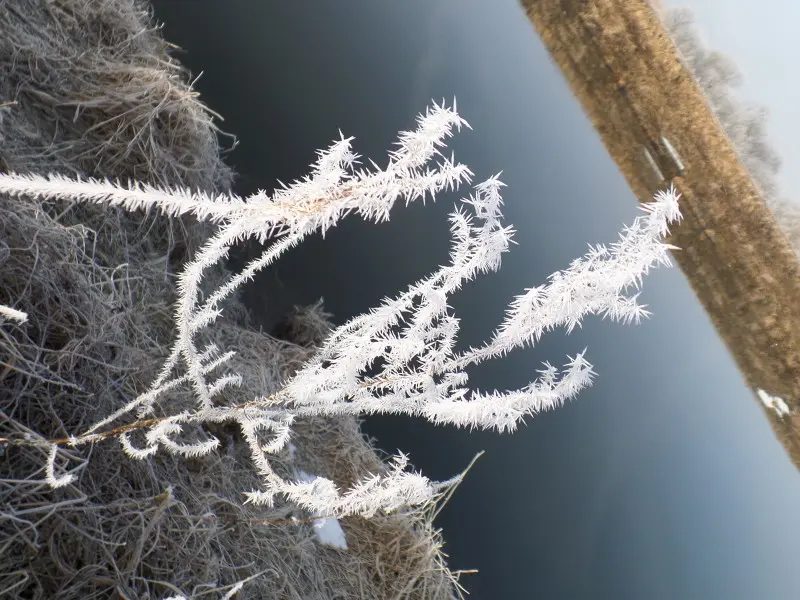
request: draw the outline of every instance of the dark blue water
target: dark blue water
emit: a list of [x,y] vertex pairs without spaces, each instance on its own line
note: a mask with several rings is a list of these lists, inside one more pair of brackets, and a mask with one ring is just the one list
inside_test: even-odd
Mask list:
[[[529,382],[544,359],[558,365],[585,346],[599,376],[596,385],[571,405],[532,421],[515,434],[470,433],[403,418],[368,419],[366,428],[389,452],[401,447],[426,474],[444,479],[461,470],[478,450],[487,450],[440,517],[452,568],[481,570],[463,581],[475,598],[675,599],[795,599],[800,597],[800,479],[770,432],[767,422],[679,270],[658,270],[646,279],[643,297],[655,316],[637,328],[593,320],[569,336],[553,332],[537,347],[475,370],[472,383],[485,388],[514,388]],[[453,301],[463,325],[463,342],[475,343],[487,336],[502,316],[506,301],[584,252],[587,242],[614,241],[621,226],[637,216],[636,201],[514,0],[353,0],[337,3],[159,1],[154,3],[169,39],[187,51],[180,57],[196,73],[205,72],[197,86],[204,100],[225,117],[223,128],[239,137],[240,145],[227,157],[241,174],[236,191],[247,193],[304,175],[316,151],[343,132],[357,137],[355,151],[380,161],[399,129],[408,128],[430,98],[458,98],[459,111],[475,127],[452,141],[458,158],[484,178],[503,169],[507,220],[517,226],[517,242],[501,272],[472,284]],[[293,304],[314,302],[319,296],[340,321],[365,310],[447,261],[447,214],[457,197],[395,211],[390,223],[370,226],[351,219],[322,239],[309,240],[247,289],[247,302],[269,325]]]

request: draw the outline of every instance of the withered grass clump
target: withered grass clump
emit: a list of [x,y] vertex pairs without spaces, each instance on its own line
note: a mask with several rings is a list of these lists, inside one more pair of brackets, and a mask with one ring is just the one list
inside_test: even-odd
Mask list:
[[[188,461],[161,454],[146,462],[129,460],[113,440],[86,450],[62,452],[79,480],[63,489],[51,490],[44,482],[42,449],[20,445],[0,445],[0,598],[51,599],[202,597],[217,598],[239,581],[247,581],[238,598],[450,598],[458,594],[456,582],[444,563],[438,532],[431,526],[431,507],[412,513],[343,520],[350,550],[343,552],[318,545],[311,524],[287,505],[269,509],[243,504],[242,490],[257,489],[260,480],[236,431],[215,431],[225,443],[215,458]],[[0,323],[0,437],[41,439],[67,436],[123,405],[149,385],[171,341],[175,274],[210,231],[194,222],[81,205],[0,197],[0,302],[28,312],[27,324]],[[146,5],[135,0],[0,1],[0,171],[74,174],[218,191],[229,190],[234,175],[220,158],[219,131],[152,22]],[[242,305],[234,299],[226,305],[225,319],[205,335],[221,347],[238,351],[233,368],[243,376],[242,398],[269,393],[308,357],[328,326],[320,306],[298,311],[284,322],[282,340],[254,330]],[[352,418],[304,421],[298,428],[296,456],[278,456],[276,466],[288,473],[295,465],[345,484],[384,467]]]

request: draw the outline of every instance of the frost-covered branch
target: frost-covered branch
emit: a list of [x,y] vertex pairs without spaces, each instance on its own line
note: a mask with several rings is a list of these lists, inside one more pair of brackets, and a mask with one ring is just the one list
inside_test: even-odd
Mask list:
[[[397,200],[407,203],[453,189],[472,180],[471,170],[440,153],[448,137],[467,123],[451,108],[436,104],[417,120],[416,130],[400,133],[397,148],[390,153],[386,167],[358,168],[358,156],[351,151],[351,139],[344,137],[319,154],[308,176],[269,195],[261,191],[247,198],[208,195],[187,190],[164,190],[133,183],[126,186],[102,181],[0,174],[0,193],[109,204],[130,210],[156,209],[170,215],[191,214],[220,226],[180,275],[175,313],[176,337],[170,353],[150,389],[66,443],[74,447],[118,436],[126,455],[143,460],[161,449],[190,458],[215,451],[217,439],[192,437],[194,423],[229,421],[237,423],[250,449],[253,463],[263,479],[263,489],[246,493],[249,502],[271,504],[280,496],[320,515],[370,514],[428,502],[457,480],[433,482],[421,474],[408,471],[408,458],[400,454],[384,473],[370,475],[345,492],[323,477],[302,481],[285,481],[272,468],[269,456],[286,447],[295,421],[299,417],[390,413],[422,416],[435,423],[511,431],[527,416],[556,407],[590,384],[595,373],[581,351],[560,370],[546,363],[536,380],[519,390],[485,393],[468,388],[467,367],[537,342],[545,332],[557,327],[574,328],[589,313],[625,322],[636,322],[648,313],[627,290],[637,287],[652,265],[669,264],[668,245],[661,242],[670,222],[680,218],[675,190],[661,192],[614,245],[590,247],[588,254],[550,277],[548,284],[529,289],[511,301],[505,318],[487,343],[463,352],[455,352],[460,325],[448,302],[450,296],[478,275],[497,270],[512,241],[513,229],[502,222],[502,183],[496,176],[478,184],[450,215],[452,245],[449,263],[374,309],[334,329],[316,353],[277,393],[262,398],[244,398],[236,405],[220,406],[219,393],[242,382],[237,374],[223,371],[233,354],[213,345],[197,347],[196,334],[216,321],[222,300],[313,232],[324,233],[351,212],[373,222],[385,221]],[[207,269],[226,257],[233,244],[252,238],[266,244],[262,254],[205,299],[198,289]],[[189,384],[197,401],[195,409],[155,418],[156,403],[169,412],[169,392]],[[55,474],[56,445],[51,445],[46,476],[50,485],[66,485],[72,478]],[[130,433],[144,429],[144,447],[136,447]]]
[[0,316],[3,320],[7,319],[18,323],[23,324],[27,322],[28,316],[26,313],[5,305],[0,305]]

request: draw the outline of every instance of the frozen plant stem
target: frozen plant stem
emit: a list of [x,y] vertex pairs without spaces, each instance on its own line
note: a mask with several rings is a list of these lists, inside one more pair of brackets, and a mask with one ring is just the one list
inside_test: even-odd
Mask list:
[[[326,478],[295,482],[284,480],[272,470],[269,456],[285,448],[297,417],[389,413],[423,416],[436,424],[513,431],[523,418],[560,405],[591,383],[594,373],[581,351],[560,370],[546,363],[537,380],[518,390],[486,393],[468,389],[467,367],[537,342],[545,332],[560,326],[570,330],[592,313],[623,322],[636,322],[648,313],[627,290],[639,287],[642,275],[658,264],[669,265],[668,245],[662,242],[670,223],[680,218],[677,195],[673,189],[659,193],[614,245],[593,247],[566,270],[552,274],[546,284],[526,290],[510,302],[506,316],[488,342],[460,353],[454,350],[460,326],[447,298],[481,273],[498,270],[514,231],[502,223],[502,183],[496,176],[479,183],[450,215],[452,242],[449,264],[410,286],[402,294],[335,329],[312,358],[275,394],[225,406],[216,401],[221,391],[241,383],[238,374],[219,371],[234,355],[213,345],[198,347],[194,338],[200,330],[213,324],[220,313],[220,302],[308,235],[325,231],[351,212],[373,222],[385,221],[397,200],[409,202],[456,188],[472,180],[470,169],[441,153],[447,138],[467,123],[451,108],[435,104],[417,119],[417,129],[401,133],[386,167],[359,168],[359,157],[351,151],[351,139],[343,137],[318,155],[309,175],[268,195],[264,190],[244,199],[234,195],[214,196],[183,189],[159,189],[133,182],[125,186],[107,181],[70,179],[59,176],[0,174],[0,193],[106,204],[132,210],[157,208],[167,215],[191,214],[220,226],[180,275],[175,313],[176,339],[158,377],[147,391],[77,436],[49,443],[47,479],[52,486],[69,485],[71,474],[55,475],[56,443],[77,446],[117,436],[128,456],[143,460],[160,449],[190,457],[211,453],[219,443],[214,437],[191,443],[184,439],[192,423],[236,421],[249,445],[253,462],[263,479],[263,489],[246,493],[247,501],[270,505],[280,496],[321,515],[371,514],[429,502],[461,476],[446,482],[433,482],[421,474],[407,471],[408,459],[400,453],[384,474],[374,474],[344,492]],[[232,245],[252,237],[264,245],[263,253],[203,301],[198,292],[205,270],[226,257]],[[168,411],[170,390],[189,384],[196,398],[196,409],[158,418],[152,416],[157,403]],[[137,429],[145,431],[145,447],[135,447],[128,434]]]

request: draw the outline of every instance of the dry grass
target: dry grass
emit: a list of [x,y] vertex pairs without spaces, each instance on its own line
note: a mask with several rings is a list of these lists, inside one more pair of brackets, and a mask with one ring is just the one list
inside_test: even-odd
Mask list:
[[[431,526],[431,507],[412,513],[344,521],[350,551],[343,552],[319,546],[309,522],[286,522],[293,508],[243,506],[241,492],[258,488],[259,481],[235,430],[216,430],[225,445],[216,457],[187,461],[160,454],[148,463],[129,460],[115,442],[101,443],[87,451],[64,451],[60,456],[79,477],[75,485],[52,491],[44,482],[42,450],[31,446],[0,445],[0,597],[34,599],[161,598],[181,592],[192,598],[215,598],[238,581],[251,578],[238,598],[453,598],[458,588],[445,564],[438,532]],[[81,206],[0,197],[0,300],[29,312],[27,325],[0,325],[0,437],[59,437],[72,434],[126,403],[149,384],[171,341],[175,272],[209,232],[194,222]],[[233,177],[221,161],[216,127],[150,22],[144,5],[134,0],[0,0],[0,145],[0,169],[27,172],[60,172],[226,191]],[[245,308],[232,299],[226,307],[226,319],[206,335],[224,348],[238,351],[233,367],[245,377],[244,397],[269,393],[307,357],[328,325],[320,306],[296,313],[286,321],[283,333],[296,339],[291,343],[250,329]],[[275,465],[285,473],[296,466],[345,484],[384,467],[353,419],[302,422],[296,435],[298,457],[279,456]]]
[[[710,109],[698,85],[681,62],[672,41],[646,0],[521,0],[525,10],[589,116],[614,160],[641,201],[648,201],[661,182],[643,154],[647,147],[665,177],[681,191],[684,222],[674,230],[670,241],[682,249],[673,254],[751,387],[783,398],[793,411],[800,411],[800,276],[797,258]],[[768,417],[796,465],[800,466],[800,429],[791,421],[768,411]],[[686,166],[680,171],[661,140],[666,135]]]

